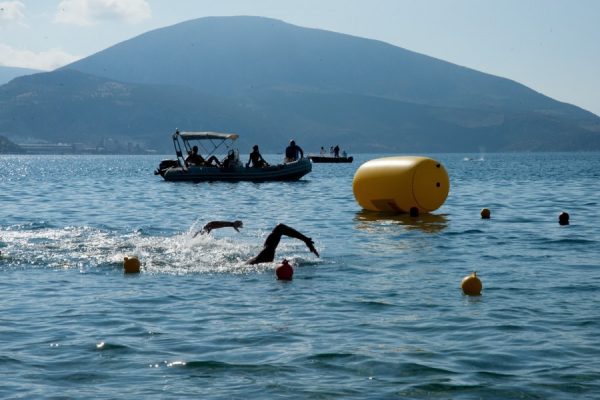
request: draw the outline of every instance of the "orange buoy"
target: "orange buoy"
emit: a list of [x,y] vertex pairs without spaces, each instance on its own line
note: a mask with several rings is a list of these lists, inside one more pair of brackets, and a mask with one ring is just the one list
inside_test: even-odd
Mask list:
[[134,257],[124,257],[124,262],[123,264],[125,273],[139,273],[140,271],[140,267],[141,263],[137,257],[133,256]]
[[487,208],[483,208],[480,213],[482,219],[490,219],[491,215],[491,213],[489,209]]
[[559,224],[562,225],[569,225],[569,214],[566,212],[561,212],[559,216]]
[[481,294],[482,284],[481,280],[477,276],[475,271],[472,274],[464,278],[461,283],[461,288],[466,295],[477,296]]
[[286,259],[284,259],[280,265],[275,270],[277,278],[280,280],[292,280],[293,274],[293,269],[292,267]]

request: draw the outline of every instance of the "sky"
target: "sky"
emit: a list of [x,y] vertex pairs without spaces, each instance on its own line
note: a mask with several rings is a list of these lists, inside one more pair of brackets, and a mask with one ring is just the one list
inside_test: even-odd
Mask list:
[[13,66],[49,70],[62,66],[150,30],[192,19],[211,16],[254,15],[274,18],[300,26],[328,30],[382,41],[420,53],[474,69],[514,80],[557,100],[574,104],[600,116],[600,0],[7,0],[0,0],[0,66]]

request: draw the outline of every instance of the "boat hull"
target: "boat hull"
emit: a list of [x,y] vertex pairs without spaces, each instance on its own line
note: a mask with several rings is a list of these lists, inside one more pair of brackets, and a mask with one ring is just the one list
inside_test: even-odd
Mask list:
[[314,163],[351,163],[353,162],[353,158],[352,156],[346,157],[324,156],[309,156],[309,159]]
[[263,168],[250,168],[238,167],[228,168],[206,167],[192,166],[185,169],[180,167],[170,167],[159,174],[167,181],[190,181],[194,182],[211,181],[251,181],[255,182],[272,181],[297,181],[312,170],[311,162],[307,159],[302,159],[295,162],[275,165]]

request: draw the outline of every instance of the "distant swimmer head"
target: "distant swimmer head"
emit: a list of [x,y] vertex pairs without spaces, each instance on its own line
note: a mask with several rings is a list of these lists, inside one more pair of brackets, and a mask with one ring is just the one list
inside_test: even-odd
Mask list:
[[569,225],[569,214],[566,212],[561,212],[559,215],[559,224],[562,225]]
[[480,213],[482,219],[490,219],[491,215],[491,213],[489,209],[487,208],[483,208]]

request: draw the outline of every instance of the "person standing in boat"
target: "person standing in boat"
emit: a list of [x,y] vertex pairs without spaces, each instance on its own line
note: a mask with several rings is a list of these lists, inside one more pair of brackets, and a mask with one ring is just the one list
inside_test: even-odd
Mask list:
[[221,167],[220,161],[213,155],[206,161],[198,152],[198,146],[193,146],[192,150],[188,156],[185,160],[186,164],[190,164],[200,166],[216,166]]
[[249,159],[246,165],[247,169],[249,167],[251,162],[254,168],[259,168],[268,167],[269,163],[263,158],[259,151],[259,147],[258,145],[254,145],[253,147],[253,151],[249,154]]
[[285,162],[291,162],[296,161],[304,157],[304,153],[301,147],[296,144],[294,140],[290,140],[290,145],[286,148],[285,153]]
[[334,157],[339,157],[339,155],[340,149],[338,145],[336,145],[333,150],[334,154]]
[[[318,257],[320,257],[318,252],[314,246],[313,240],[293,228],[279,222],[273,229],[264,242],[263,248],[258,255],[246,261],[247,264],[256,264],[268,262],[272,262],[275,257],[275,252],[281,240],[282,236],[286,236],[298,239],[304,242],[310,251]],[[201,231],[196,232],[193,237],[195,237],[199,234],[208,234],[212,230],[227,227],[231,227],[239,232],[239,228],[243,228],[243,222],[238,220],[233,222],[227,221],[212,221],[206,224]]]

